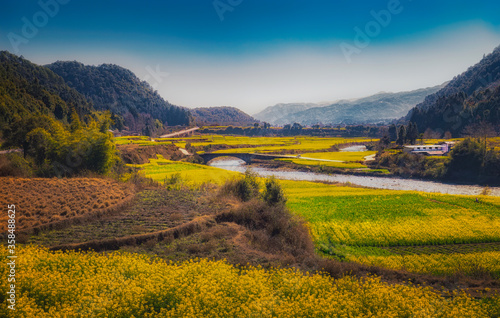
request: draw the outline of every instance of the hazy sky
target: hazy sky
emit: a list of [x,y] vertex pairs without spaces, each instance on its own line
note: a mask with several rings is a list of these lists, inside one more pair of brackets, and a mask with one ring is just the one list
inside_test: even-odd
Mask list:
[[500,1],[364,0],[303,0],[179,0],[147,1],[43,0],[39,1],[13,0],[0,0],[0,50],[7,50],[43,65],[59,60],[77,60],[87,64],[113,63],[130,69],[140,78],[148,81],[166,99],[174,104],[190,107],[232,105],[252,114],[277,103],[296,102],[319,102],[366,96],[381,91],[402,91],[437,85],[464,71],[500,44]]

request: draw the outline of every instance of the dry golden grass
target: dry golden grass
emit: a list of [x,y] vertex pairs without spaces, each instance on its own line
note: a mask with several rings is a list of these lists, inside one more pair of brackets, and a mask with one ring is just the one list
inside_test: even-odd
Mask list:
[[[130,185],[117,182],[111,179],[93,178],[68,178],[64,179],[30,178],[23,178],[1,177],[0,182],[0,205],[4,211],[8,205],[15,204],[16,216],[16,231],[32,230],[52,224],[59,224],[66,223],[70,220],[88,216],[103,214],[114,210],[131,200],[135,192]],[[2,213],[0,217],[0,233],[5,233],[7,229],[7,213]]]

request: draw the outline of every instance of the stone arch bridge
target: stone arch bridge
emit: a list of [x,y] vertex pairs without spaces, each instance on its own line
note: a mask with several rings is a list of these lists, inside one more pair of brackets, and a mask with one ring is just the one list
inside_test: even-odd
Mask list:
[[254,159],[261,160],[272,160],[280,158],[294,158],[293,156],[277,155],[264,154],[252,153],[206,153],[198,155],[203,159],[205,164],[214,159],[220,157],[234,157],[243,160],[246,164],[250,164]]

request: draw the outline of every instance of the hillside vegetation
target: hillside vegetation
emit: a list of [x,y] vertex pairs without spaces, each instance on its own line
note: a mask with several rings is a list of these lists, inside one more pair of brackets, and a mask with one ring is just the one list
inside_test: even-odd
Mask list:
[[221,106],[223,107],[204,107],[192,109],[190,110],[196,121],[197,125],[209,125],[226,126],[230,125],[237,126],[251,126],[255,124],[258,120],[238,109],[234,107]]
[[190,125],[192,118],[188,110],[171,104],[163,99],[148,83],[139,79],[129,70],[113,64],[103,64],[99,66],[89,66],[75,61],[71,62],[59,61],[46,66],[51,70],[62,77],[68,85],[87,97],[92,102],[97,110],[108,110],[122,117],[124,126],[136,131],[154,130],[156,119],[164,126],[184,125]]
[[84,117],[90,114],[93,109],[91,105],[84,96],[68,86],[62,78],[46,67],[39,66],[21,57],[11,54],[5,50],[0,53],[0,129],[5,135],[17,128],[26,117],[45,115],[49,115],[65,123],[69,123],[72,110],[74,108],[79,116]]
[[485,56],[481,61],[453,79],[443,88],[437,92],[428,96],[407,114],[406,119],[417,124],[421,133],[431,128],[441,134],[447,131],[451,132],[453,136],[460,136],[466,127],[472,124],[489,124],[496,126],[500,124],[500,47],[497,47],[493,52]]

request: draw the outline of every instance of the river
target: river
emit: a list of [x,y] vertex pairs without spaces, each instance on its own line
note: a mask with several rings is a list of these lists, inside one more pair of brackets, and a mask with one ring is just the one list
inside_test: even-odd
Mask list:
[[[308,181],[331,182],[349,183],[362,186],[382,189],[399,190],[411,190],[434,193],[456,194],[463,195],[478,195],[483,191],[484,187],[472,185],[465,185],[410,179],[405,179],[394,177],[379,177],[341,174],[325,174],[287,170],[281,170],[258,167],[247,165],[241,160],[226,158],[228,159],[215,160],[210,163],[210,166],[221,168],[227,170],[236,171],[244,173],[249,167],[261,176],[265,177],[274,176],[279,179]],[[490,187],[491,192],[490,195],[495,196],[500,196],[500,187]]]

